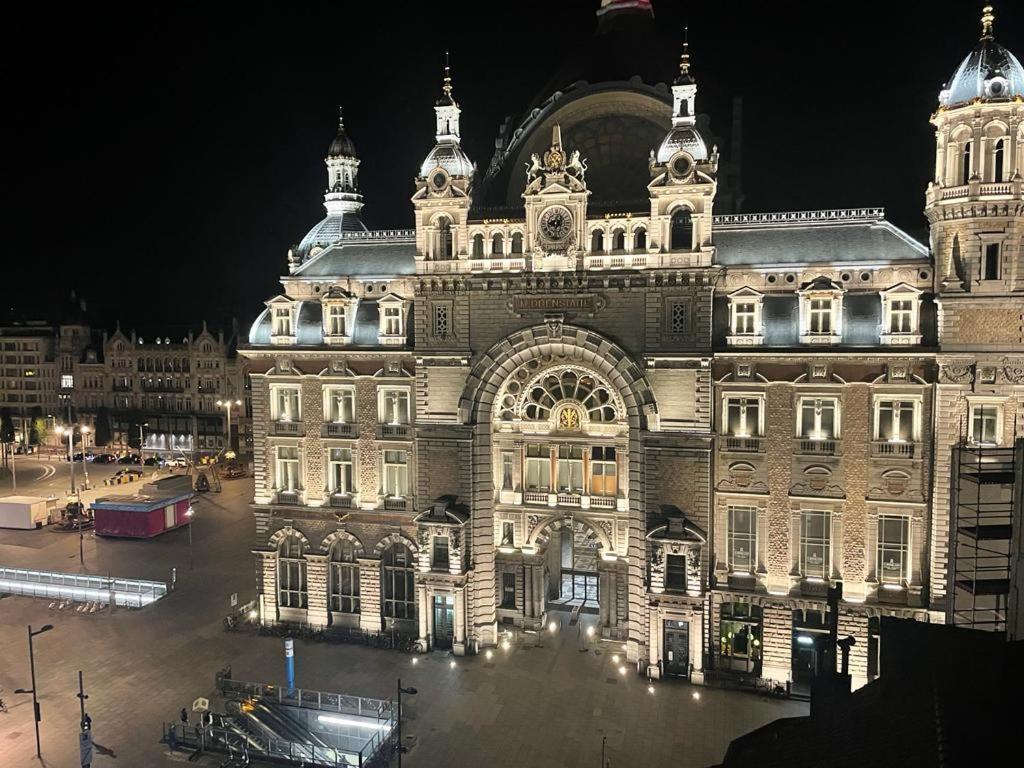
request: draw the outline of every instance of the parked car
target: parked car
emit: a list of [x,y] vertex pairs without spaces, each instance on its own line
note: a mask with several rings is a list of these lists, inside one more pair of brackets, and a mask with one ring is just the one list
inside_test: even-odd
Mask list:
[[98,464],[109,464],[117,462],[117,458],[114,454],[104,453],[103,454],[99,454],[93,459],[93,463]]
[[188,466],[188,462],[186,458],[180,456],[178,457],[173,457],[166,460],[165,466],[172,467],[184,468]]
[[162,458],[155,456],[150,456],[145,459],[143,463],[146,466],[163,466],[165,462]]
[[15,454],[31,454],[36,452],[36,446],[26,445],[22,443],[18,443],[14,450]]
[[139,464],[139,454],[126,454],[117,459],[119,464]]
[[241,465],[234,463],[230,464],[227,464],[220,472],[221,477],[227,479],[232,479],[244,477],[246,473],[244,469]]

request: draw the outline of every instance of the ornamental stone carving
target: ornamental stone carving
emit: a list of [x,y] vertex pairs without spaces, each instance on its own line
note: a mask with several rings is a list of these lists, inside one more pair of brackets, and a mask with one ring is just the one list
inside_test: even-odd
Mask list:
[[963,364],[949,364],[941,366],[940,371],[940,382],[954,384],[969,384],[974,382],[974,375],[973,366],[968,363]]

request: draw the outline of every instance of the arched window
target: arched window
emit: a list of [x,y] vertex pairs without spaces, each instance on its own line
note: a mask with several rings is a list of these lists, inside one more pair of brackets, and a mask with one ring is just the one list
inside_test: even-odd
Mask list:
[[967,140],[964,145],[961,160],[961,184],[967,184],[970,178],[971,170],[972,142]]
[[625,234],[624,230],[617,230],[613,233],[612,240],[612,249],[615,251],[625,251]]
[[443,217],[438,220],[437,226],[438,234],[438,246],[435,252],[435,258],[439,260],[447,260],[452,258],[453,254],[453,235],[451,227],[451,222],[447,217]]
[[613,396],[606,387],[590,375],[569,369],[556,373],[551,373],[541,377],[528,389],[524,414],[527,419],[535,421],[547,420],[555,406],[562,402],[569,400],[578,402],[587,413],[589,419],[594,422],[612,422],[616,420],[617,414]]
[[283,539],[278,548],[278,569],[277,573],[278,599],[278,606],[285,608],[306,608],[308,600],[306,574],[306,562],[303,551],[303,542],[299,536],[292,534]]
[[474,258],[482,258],[484,254],[483,252],[484,246],[484,239],[482,234],[478,233],[474,235],[473,240],[472,253]]
[[499,233],[495,233],[492,238],[492,248],[491,250],[492,256],[497,256],[499,257],[504,255],[503,236]]
[[397,619],[414,619],[416,615],[416,605],[414,580],[413,556],[409,548],[400,543],[394,543],[382,553],[382,587],[383,593],[382,610],[385,617]]
[[671,250],[692,250],[693,246],[693,229],[692,216],[690,211],[686,209],[679,209],[673,213],[671,219],[670,246]]
[[639,228],[634,231],[633,240],[633,251],[642,251],[647,249],[647,243],[646,230],[642,228]]
[[515,232],[512,236],[511,248],[512,254],[519,255],[523,254],[523,236],[521,232]]
[[604,251],[604,235],[603,231],[598,229],[593,231],[592,236],[591,251],[595,253]]
[[993,176],[992,181],[996,182],[1000,182],[1004,180],[1005,148],[1005,138],[1000,138],[994,143],[993,156]]
[[330,602],[332,611],[346,613],[360,613],[360,595],[359,566],[356,560],[355,548],[351,541],[343,539],[336,542],[332,548],[330,555]]

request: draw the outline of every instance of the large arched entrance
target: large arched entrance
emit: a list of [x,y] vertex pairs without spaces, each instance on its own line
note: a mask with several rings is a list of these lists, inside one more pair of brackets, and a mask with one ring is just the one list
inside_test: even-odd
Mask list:
[[608,550],[593,527],[583,520],[570,517],[551,521],[537,534],[537,552],[543,559],[546,577],[545,610],[577,610],[590,613],[598,613],[603,601],[611,599],[610,595],[602,594],[599,571],[603,553],[607,556]]

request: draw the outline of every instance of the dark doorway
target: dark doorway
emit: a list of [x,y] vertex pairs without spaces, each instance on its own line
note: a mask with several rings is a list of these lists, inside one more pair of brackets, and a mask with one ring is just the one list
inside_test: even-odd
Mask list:
[[452,649],[454,630],[454,598],[450,595],[435,595],[433,599],[433,616],[434,620],[433,635],[433,643],[435,649]]
[[688,677],[689,673],[689,622],[666,620],[664,624],[664,671],[667,676]]

